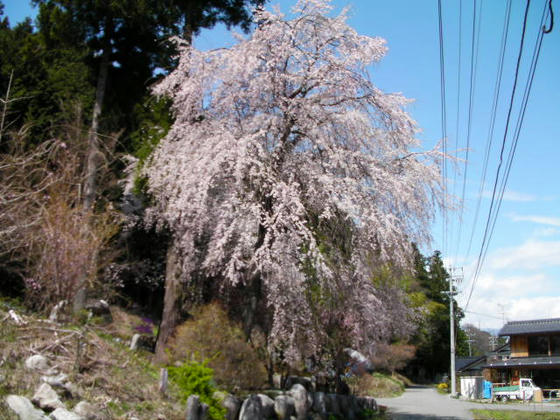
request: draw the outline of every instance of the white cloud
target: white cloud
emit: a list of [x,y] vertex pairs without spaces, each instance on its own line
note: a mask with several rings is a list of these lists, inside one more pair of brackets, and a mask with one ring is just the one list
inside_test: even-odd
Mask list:
[[523,269],[536,270],[541,270],[547,267],[556,267],[560,266],[560,241],[544,241],[530,240],[517,247],[505,248],[496,251],[489,259],[487,265],[491,270],[501,270],[508,269],[519,270]]
[[506,321],[519,320],[526,320],[548,318],[556,318],[560,317],[560,296],[547,296],[506,298],[499,296],[485,297],[473,300],[469,307],[465,317],[462,323],[470,323],[476,326],[480,324],[482,328],[501,328],[503,324],[502,318]]
[[560,296],[540,296],[542,297],[530,298],[521,298],[513,301],[511,307],[511,313],[508,319],[515,320],[550,318],[555,318],[560,317]]
[[524,216],[520,215],[510,215],[510,219],[516,222],[524,221],[556,227],[560,227],[560,218],[556,217],[552,217],[532,215],[528,215]]
[[[560,290],[558,284],[560,261],[560,241],[547,241],[531,239],[520,245],[500,249],[490,254],[476,283],[463,323],[470,323],[483,328],[501,328],[503,324],[502,315],[508,320],[518,320],[560,317]],[[462,291],[457,298],[460,306],[464,308],[472,285],[466,281],[462,286]],[[470,279],[475,263],[465,266],[466,279]]]
[[[504,192],[503,199],[504,201],[521,202],[530,202],[537,201],[538,197],[532,194],[528,194],[509,190]],[[492,191],[483,191],[483,197],[488,198],[492,197]],[[496,199],[498,198],[496,193]]]
[[560,236],[560,229],[552,227],[546,227],[548,228],[543,228],[537,229],[534,231],[534,235],[539,237],[543,237]]
[[521,275],[497,277],[496,275],[483,275],[479,277],[476,285],[476,289],[479,295],[484,294],[489,294],[503,298],[508,298],[519,297],[521,290],[525,294],[535,295],[541,293],[545,293],[550,292],[551,282],[545,274],[539,273],[530,275]]

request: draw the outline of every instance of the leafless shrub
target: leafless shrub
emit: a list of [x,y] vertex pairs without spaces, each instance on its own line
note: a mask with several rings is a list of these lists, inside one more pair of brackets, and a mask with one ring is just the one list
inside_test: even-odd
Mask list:
[[56,193],[49,198],[48,204],[43,212],[40,224],[37,228],[33,242],[29,250],[34,259],[29,264],[25,281],[27,290],[27,299],[33,306],[44,308],[61,300],[72,301],[76,293],[84,281],[91,287],[95,283],[99,261],[99,251],[107,245],[107,241],[116,233],[117,228],[110,213],[93,214],[76,207],[70,205],[63,194]]
[[71,301],[79,288],[83,286],[92,286],[99,270],[109,259],[103,251],[118,229],[115,213],[109,205],[99,206],[94,210],[84,210],[82,203],[82,188],[85,156],[83,132],[78,124],[61,130],[61,138],[45,142],[35,147],[27,138],[25,129],[17,133],[10,132],[3,137],[7,140],[0,152],[0,256],[24,282],[27,303],[38,309],[47,309],[61,300]]
[[386,371],[390,373],[393,373],[405,367],[408,361],[414,358],[416,350],[415,346],[407,344],[385,344],[381,343],[376,346],[376,354],[372,361],[376,369]]
[[34,230],[40,223],[43,210],[48,200],[47,191],[59,183],[60,179],[51,169],[52,164],[57,154],[62,146],[62,142],[54,141],[46,142],[34,148],[26,148],[25,141],[25,129],[13,136],[5,153],[0,153],[0,256],[9,256],[16,259],[27,247],[29,238]]

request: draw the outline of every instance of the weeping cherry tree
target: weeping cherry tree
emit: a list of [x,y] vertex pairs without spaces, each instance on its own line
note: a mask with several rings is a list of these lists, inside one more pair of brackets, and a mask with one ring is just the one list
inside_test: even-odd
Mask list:
[[279,12],[256,11],[257,27],[252,35],[230,48],[202,52],[180,41],[179,67],[154,88],[157,93],[172,98],[176,121],[145,169],[154,203],[147,215],[149,222],[169,229],[181,275],[167,276],[164,310],[156,354],[163,354],[164,346],[178,320],[181,292],[192,283],[194,274],[218,281],[220,290],[240,288],[256,298],[269,315],[267,347],[281,351],[290,364],[321,353],[334,332],[331,327],[336,326],[347,344],[368,354],[372,344],[407,331],[406,305],[371,280],[376,267],[387,264],[407,268],[411,262],[411,242],[424,243],[429,240],[429,225],[444,193],[440,183],[439,163],[442,156],[438,149],[423,152],[416,137],[417,125],[404,108],[411,101],[400,94],[384,93],[371,82],[367,67],[380,61],[387,51],[384,39],[359,35],[346,22],[346,11],[334,17],[328,0],[300,0],[292,10],[292,20]]

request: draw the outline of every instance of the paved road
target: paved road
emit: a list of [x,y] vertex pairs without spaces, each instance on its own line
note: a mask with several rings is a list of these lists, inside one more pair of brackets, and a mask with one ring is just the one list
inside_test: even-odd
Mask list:
[[434,388],[418,386],[407,388],[405,393],[399,397],[393,398],[381,398],[377,399],[378,404],[387,406],[393,420],[427,420],[431,419],[452,420],[473,420],[474,418],[470,410],[478,408],[483,409],[511,409],[529,411],[547,411],[560,413],[560,404],[544,403],[528,403],[522,404],[510,403],[506,404],[496,403],[492,404],[484,403],[475,403],[451,398],[447,395],[438,393]]

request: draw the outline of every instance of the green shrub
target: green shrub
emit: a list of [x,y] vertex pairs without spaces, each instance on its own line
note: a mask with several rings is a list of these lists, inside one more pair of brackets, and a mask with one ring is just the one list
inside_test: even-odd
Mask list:
[[170,380],[178,386],[180,394],[179,399],[185,404],[189,396],[194,394],[199,396],[201,401],[209,406],[209,418],[217,420],[224,419],[226,413],[225,409],[217,399],[213,397],[215,391],[217,391],[213,378],[213,370],[207,366],[207,360],[201,363],[194,361],[190,361],[184,363],[179,366],[172,366],[168,368],[169,376]]

